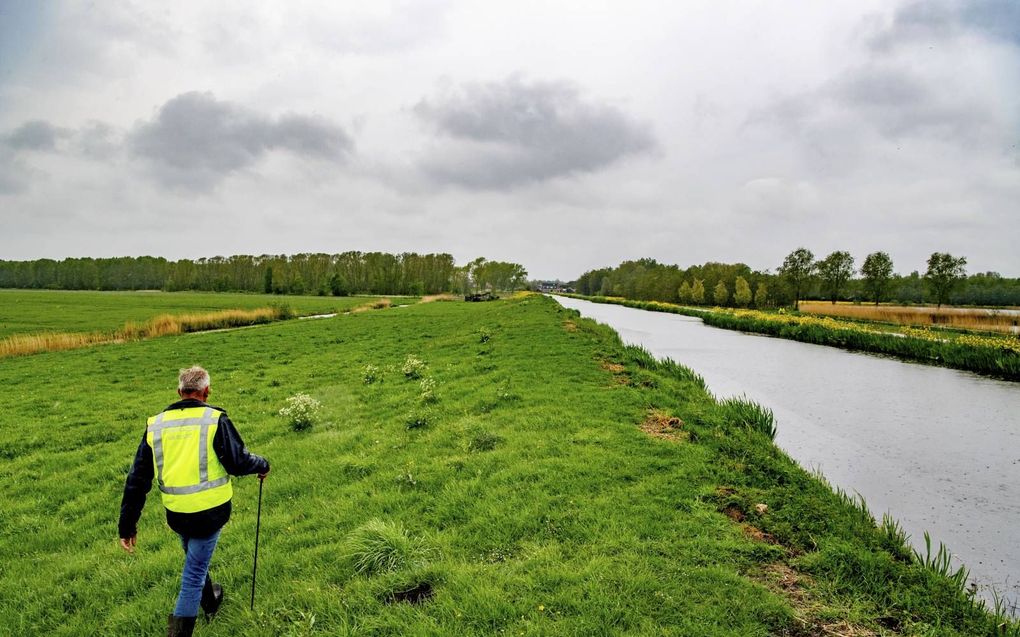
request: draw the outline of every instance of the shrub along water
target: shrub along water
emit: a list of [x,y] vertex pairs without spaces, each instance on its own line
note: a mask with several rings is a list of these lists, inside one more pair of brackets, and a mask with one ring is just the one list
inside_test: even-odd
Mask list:
[[700,309],[652,301],[636,301],[615,297],[564,295],[594,302],[620,305],[633,308],[699,317],[708,325],[727,329],[758,333],[810,343],[892,355],[902,358],[991,375],[1011,380],[1020,380],[1020,341],[1017,337],[973,335],[914,328],[894,328],[813,316],[749,310]]

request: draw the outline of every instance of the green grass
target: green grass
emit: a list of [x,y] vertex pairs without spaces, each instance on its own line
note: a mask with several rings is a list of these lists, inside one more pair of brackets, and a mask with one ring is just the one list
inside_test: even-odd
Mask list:
[[[148,291],[140,292],[115,292],[0,289],[0,338],[16,334],[47,332],[75,332],[114,331],[129,321],[140,323],[160,314],[200,313],[226,309],[251,309],[277,305],[288,305],[299,315],[327,313],[346,310],[379,297],[343,297],[287,296],[252,294]],[[393,298],[394,304],[402,304],[413,300]]]
[[[951,578],[900,552],[889,552],[889,532],[784,455],[761,430],[738,423],[705,391],[696,374],[676,362],[658,363],[644,351],[623,346],[616,334],[540,296],[489,303],[433,303],[311,321],[290,321],[241,330],[187,335],[7,359],[0,368],[8,405],[0,417],[0,632],[21,635],[160,635],[175,597],[182,556],[154,492],[140,523],[138,551],[130,556],[116,546],[116,523],[124,477],[148,417],[175,399],[176,370],[197,362],[211,369],[213,403],[228,409],[250,448],[270,458],[273,468],[265,484],[256,611],[247,607],[258,483],[251,477],[235,481],[234,513],[213,560],[213,573],[228,593],[219,617],[195,631],[201,635],[638,635],[745,636],[825,634],[821,627],[845,620],[883,635],[890,617],[909,635],[993,635],[992,618],[976,608]],[[295,433],[277,411],[298,391],[322,401],[322,410],[313,428]],[[675,440],[654,439],[638,427],[651,411],[680,419]],[[797,597],[766,584],[777,564],[803,576]],[[402,368],[410,355],[422,360],[421,377],[435,379],[434,399],[423,406],[421,380],[407,378]],[[398,601],[426,589],[420,604]],[[408,413],[429,416],[409,428]],[[378,368],[372,383],[364,382],[368,365]]]

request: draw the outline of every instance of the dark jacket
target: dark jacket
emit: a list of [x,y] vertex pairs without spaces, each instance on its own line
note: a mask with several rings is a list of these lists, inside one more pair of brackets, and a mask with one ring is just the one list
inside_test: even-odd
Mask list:
[[[124,539],[136,535],[138,522],[148,493],[151,488],[155,474],[152,450],[144,432],[126,481],[119,520],[119,536]],[[213,407],[221,412],[213,442],[214,451],[228,473],[235,476],[268,472],[269,468],[268,460],[248,451],[235,427],[222,409]],[[207,537],[217,531],[228,521],[231,510],[231,501],[207,510],[193,513],[180,513],[166,510],[167,524],[176,532],[189,537]],[[196,399],[184,399],[168,406],[166,410],[209,406]]]

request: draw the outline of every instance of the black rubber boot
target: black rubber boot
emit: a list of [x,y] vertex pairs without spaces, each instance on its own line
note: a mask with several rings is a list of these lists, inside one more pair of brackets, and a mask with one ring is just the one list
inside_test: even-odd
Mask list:
[[216,613],[222,603],[224,596],[223,590],[221,585],[212,582],[211,578],[207,576],[203,589],[201,601],[201,607],[208,619]]
[[195,625],[196,617],[182,617],[171,615],[168,618],[167,637],[192,637]]

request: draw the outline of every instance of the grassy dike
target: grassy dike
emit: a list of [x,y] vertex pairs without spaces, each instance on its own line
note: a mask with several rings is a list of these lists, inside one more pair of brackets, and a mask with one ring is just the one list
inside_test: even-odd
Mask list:
[[[228,592],[218,618],[195,631],[201,635],[885,635],[1018,635],[977,608],[939,565],[913,558],[891,525],[879,530],[866,512],[791,462],[754,423],[761,411],[717,403],[690,370],[623,345],[615,333],[539,295],[491,303],[433,303],[312,321],[275,323],[253,329],[187,335],[3,360],[0,377],[9,394],[0,418],[0,630],[19,635],[158,635],[173,602],[182,557],[153,492],[140,524],[138,552],[129,556],[116,546],[116,521],[123,480],[145,420],[173,400],[176,369],[198,361],[213,373],[212,401],[229,410],[251,449],[270,457],[274,469],[265,485],[256,611],[247,608],[258,484],[252,477],[235,481],[234,515],[214,559],[214,573]],[[276,412],[297,392],[308,393],[324,405],[318,423],[297,433]],[[424,361],[423,379],[406,379],[401,370],[409,355]],[[422,402],[422,380],[435,380],[434,400]],[[414,590],[432,592],[418,604],[398,601]],[[374,560],[365,542],[388,550],[389,560]],[[378,367],[375,382],[365,383],[366,366]]]
[[617,297],[587,296],[576,294],[562,294],[567,297],[652,311],[664,312],[697,317],[712,327],[757,333],[815,344],[839,347],[844,349],[885,354],[904,359],[990,375],[1009,380],[1020,380],[1020,339],[1009,336],[978,335],[947,330],[936,330],[836,319],[796,313],[784,314],[751,310],[703,309],[654,301],[641,301]]

